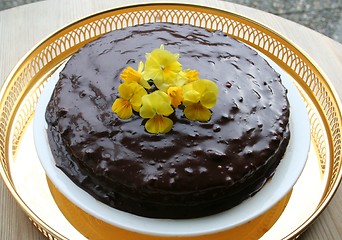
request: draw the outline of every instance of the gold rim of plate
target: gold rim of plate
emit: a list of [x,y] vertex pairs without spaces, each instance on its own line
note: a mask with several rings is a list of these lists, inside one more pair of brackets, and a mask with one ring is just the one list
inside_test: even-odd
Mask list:
[[[11,193],[36,227],[49,239],[67,239],[64,232],[59,231],[38,214],[25,198],[16,182],[17,175],[15,165],[18,152],[28,147],[21,142],[34,115],[36,104],[48,78],[66,59],[85,44],[108,32],[128,26],[151,22],[162,22],[185,23],[214,30],[220,30],[233,37],[260,51],[270,58],[292,77],[294,82],[302,96],[308,111],[311,127],[311,147],[307,165],[312,165],[319,172],[312,175],[313,180],[305,174],[305,170],[295,186],[292,196],[295,200],[289,202],[288,207],[295,206],[299,199],[306,197],[296,194],[296,188],[308,187],[312,190],[307,194],[313,194],[317,200],[314,205],[295,226],[288,226],[281,238],[290,239],[297,237],[313,222],[329,203],[335,193],[342,178],[341,163],[341,104],[331,84],[324,74],[310,59],[307,55],[290,41],[274,31],[253,20],[227,11],[206,6],[166,3],[154,3],[128,6],[113,9],[95,14],[75,22],[63,28],[44,40],[26,55],[11,72],[0,92],[0,147],[1,165],[0,172],[4,181]],[[309,186],[311,181],[318,186]],[[290,213],[283,218],[292,217]]]

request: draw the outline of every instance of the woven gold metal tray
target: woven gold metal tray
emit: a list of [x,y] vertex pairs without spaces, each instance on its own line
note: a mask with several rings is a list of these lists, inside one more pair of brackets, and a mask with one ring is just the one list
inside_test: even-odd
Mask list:
[[28,216],[34,225],[49,239],[87,239],[74,229],[61,213],[54,202],[48,187],[43,169],[40,165],[34,146],[32,132],[32,119],[34,115],[36,104],[48,78],[66,59],[86,43],[110,31],[137,24],[151,22],[163,22],[186,23],[215,30],[219,29],[262,52],[290,75],[302,96],[308,110],[311,127],[311,148],[306,166],[294,188],[289,202],[277,223],[266,233],[262,239],[291,239],[297,237],[314,221],[327,205],[335,193],[342,178],[341,161],[341,120],[340,103],[333,88],[324,75],[301,50],[288,40],[272,30],[252,20],[233,13],[209,7],[185,4],[159,3],[128,6],[110,10],[93,15],[73,23],[60,30],[43,41],[23,58],[12,71],[0,92],[0,158],[1,162],[0,173],[12,195]]

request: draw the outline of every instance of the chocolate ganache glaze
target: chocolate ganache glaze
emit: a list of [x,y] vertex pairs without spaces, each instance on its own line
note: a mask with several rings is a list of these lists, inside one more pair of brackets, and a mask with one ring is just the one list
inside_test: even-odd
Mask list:
[[[272,69],[268,63],[253,50],[236,40],[227,36],[219,31],[214,32],[188,25],[178,25],[167,23],[154,23],[131,27],[111,32],[86,45],[73,55],[62,71],[46,111],[47,131],[50,144],[57,166],[79,186],[99,200],[117,209],[143,216],[157,218],[190,218],[206,216],[231,208],[257,192],[273,174],[285,151],[290,137],[289,128],[289,105],[286,95],[287,91],[281,83],[280,75]],[[169,51],[180,54],[179,60],[184,69],[188,68],[200,71],[200,78],[212,80],[219,86],[219,93],[216,106],[212,110],[212,118],[207,122],[190,121],[184,117],[182,109],[177,109],[170,117],[174,123],[172,130],[166,134],[151,134],[145,131],[144,126],[145,120],[136,113],[128,120],[119,119],[111,109],[112,104],[119,95],[117,89],[121,81],[119,75],[128,65],[136,69],[140,60],[145,61],[145,54],[162,45]]]

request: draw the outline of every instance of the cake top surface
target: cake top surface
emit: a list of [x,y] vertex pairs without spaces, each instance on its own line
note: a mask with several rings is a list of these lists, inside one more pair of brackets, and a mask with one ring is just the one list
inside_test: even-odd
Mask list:
[[[184,192],[214,188],[219,185],[230,186],[262,165],[275,154],[282,140],[288,122],[289,108],[285,89],[280,81],[280,76],[253,50],[219,31],[213,32],[189,26],[179,26],[175,31],[172,24],[160,23],[140,26],[112,32],[88,44],[71,58],[61,73],[46,114],[47,122],[59,130],[64,143],[77,161],[85,168],[107,182],[119,182],[124,186],[163,191]],[[118,94],[118,87],[121,82],[120,75],[127,66],[137,67],[140,61],[145,60],[145,54],[162,45],[171,52],[180,54],[179,62],[186,68],[198,70],[201,78],[213,80],[217,85],[219,90],[216,106],[212,108],[211,120],[205,122],[191,121],[185,118],[181,108],[176,108],[173,114],[169,116],[174,123],[171,131],[165,134],[152,134],[145,131],[143,119],[137,114],[126,120],[120,118],[110,109]]]

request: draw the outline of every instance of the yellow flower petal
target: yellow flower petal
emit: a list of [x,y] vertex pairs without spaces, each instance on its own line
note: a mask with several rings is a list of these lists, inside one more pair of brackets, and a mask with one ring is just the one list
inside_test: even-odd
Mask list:
[[203,106],[207,108],[213,108],[216,104],[217,99],[217,95],[216,93],[212,91],[207,91],[209,92],[204,93],[201,97],[200,101]]
[[138,72],[141,73],[142,73],[144,67],[144,63],[141,61],[140,60],[138,67]]
[[187,69],[183,71],[185,72],[184,73],[186,77],[188,82],[191,82],[199,80],[199,72],[195,70]]
[[146,89],[150,89],[151,87],[149,83],[142,77],[139,82],[140,85]]
[[123,70],[124,71],[120,74],[120,78],[124,80],[125,81],[130,81],[139,82],[141,77],[141,73],[140,73],[131,67],[129,65],[127,68]]
[[176,80],[174,82],[174,86],[182,87],[184,85],[188,83],[188,80],[185,73],[183,72],[185,71],[180,71],[177,76]]
[[143,74],[144,79],[147,80],[163,79],[163,72],[160,66],[160,64],[157,58],[154,57],[149,54],[146,61],[145,66],[145,70]]
[[186,87],[184,90],[184,98],[183,102],[185,106],[192,104],[197,103],[199,102],[201,97],[200,93],[195,90],[191,89],[188,90]]
[[189,105],[190,104],[199,102],[204,106],[208,108],[213,108],[216,103],[217,98],[218,94],[218,88],[216,84],[210,80],[202,79],[203,80],[198,80],[187,84],[183,86],[184,96],[184,100],[183,102],[185,106]]
[[131,105],[129,101],[121,98],[117,98],[119,99],[116,99],[112,106],[112,111],[116,113],[117,114],[119,118],[126,119],[130,118],[132,115],[132,109]]
[[192,104],[185,107],[184,112],[185,116],[190,120],[197,121],[209,121],[211,117],[211,113],[210,110],[203,106],[199,103],[194,103],[196,104]]
[[133,92],[132,89],[133,85],[129,83],[125,83],[127,82],[124,83],[119,85],[118,90],[119,93],[122,99],[128,100],[133,96]]
[[171,100],[167,94],[164,92],[159,90],[157,91],[156,91],[151,94],[150,93],[151,99],[151,100],[153,103],[157,114],[161,115],[168,116],[173,113],[174,110],[173,109],[171,106]]
[[169,87],[167,91],[167,93],[169,96],[171,100],[171,105],[175,108],[176,108],[180,105],[183,100],[183,89],[180,87]]
[[155,116],[157,114],[166,116],[170,115],[174,111],[172,107],[171,106],[171,101],[168,95],[165,93],[159,90],[156,91],[150,94],[146,95],[142,97],[142,106],[140,109],[140,116],[144,118],[151,118]]
[[201,93],[201,95],[206,92],[211,91],[215,93],[217,96],[218,92],[218,88],[216,84],[212,81],[204,79],[200,79],[200,80],[192,82],[193,86],[193,88],[197,91]]
[[139,111],[140,116],[143,118],[151,118],[155,116],[156,112],[153,106],[153,104],[149,97],[151,94],[147,95],[142,98],[142,105]]
[[199,72],[195,71],[197,70],[185,69],[187,70],[181,71],[179,72],[177,78],[176,83],[175,81],[175,86],[182,86],[188,83],[193,82],[199,80]]
[[157,134],[158,133],[165,133],[169,132],[172,128],[173,124],[172,120],[168,118],[157,114],[146,122],[145,127],[148,132]]
[[155,111],[156,109],[156,113],[164,116],[168,116],[172,114],[174,111],[174,110],[171,106],[171,102],[161,102],[157,104],[156,103]]
[[143,78],[143,76],[142,72],[144,67],[144,64],[141,60],[139,63],[138,70],[136,70],[129,66],[125,69],[123,71],[120,76],[125,82],[136,82],[140,84],[142,86],[147,89],[150,89],[151,87],[147,81]]
[[133,95],[130,100],[131,105],[132,103],[132,108],[136,111],[138,112],[141,106],[142,102],[142,97],[146,95],[147,95],[147,93],[145,89],[140,85],[138,84],[134,84],[135,86],[133,88]]

